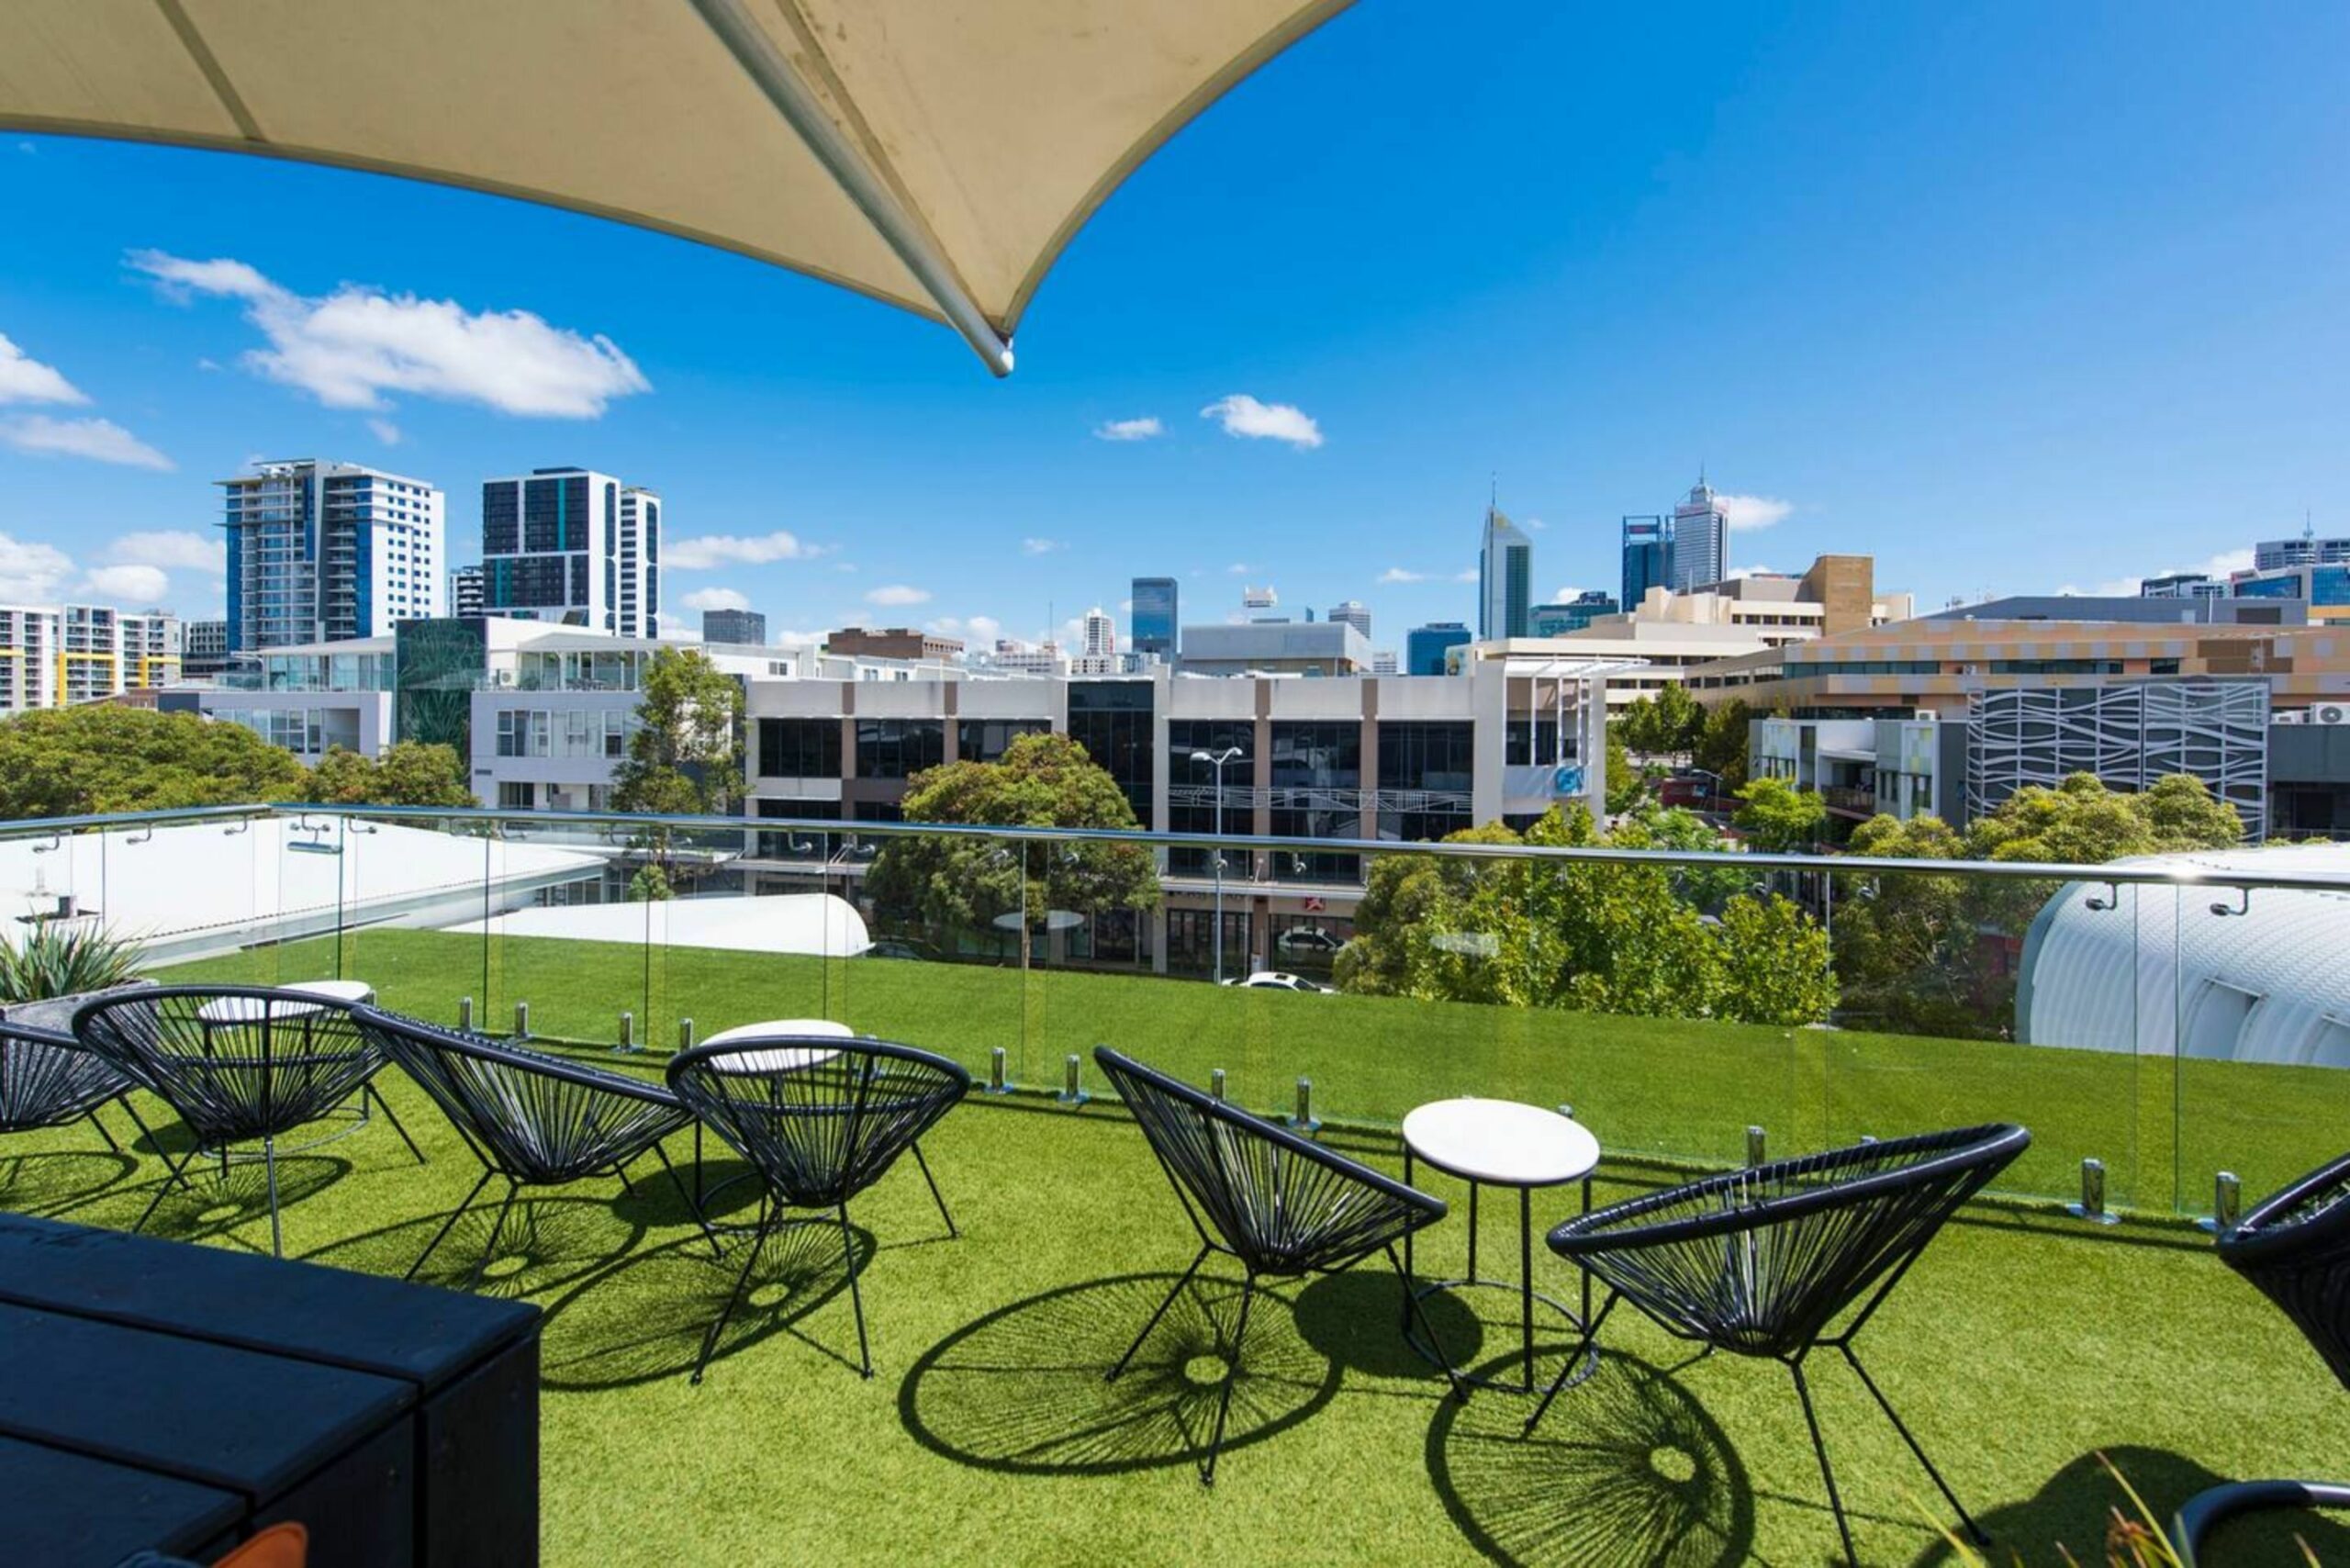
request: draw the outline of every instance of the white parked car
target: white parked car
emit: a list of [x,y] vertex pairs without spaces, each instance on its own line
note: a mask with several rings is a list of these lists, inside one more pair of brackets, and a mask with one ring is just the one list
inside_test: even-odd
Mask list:
[[1257,989],[1269,989],[1307,992],[1327,992],[1334,989],[1283,971],[1262,970],[1254,972],[1245,977],[1227,980],[1222,983],[1226,986]]
[[1343,940],[1332,934],[1318,927],[1302,927],[1282,932],[1276,939],[1276,946],[1285,952],[1327,954],[1335,954],[1344,946]]

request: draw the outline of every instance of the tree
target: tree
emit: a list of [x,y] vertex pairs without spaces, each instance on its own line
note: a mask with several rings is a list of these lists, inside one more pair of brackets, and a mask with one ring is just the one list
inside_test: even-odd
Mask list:
[[[1785,1025],[1823,1018],[1836,1002],[1824,934],[1803,913],[1785,902],[1729,898],[1721,921],[1707,920],[1675,883],[1684,874],[1664,866],[1577,859],[1438,857],[1406,851],[1377,857],[1351,940],[1336,968],[1340,987],[1350,991],[1669,1017],[1718,1017]],[[1575,848],[1604,842],[1587,810],[1552,809],[1522,836],[1494,823],[1446,840]],[[1605,841],[1617,846],[1651,846],[1652,828],[1636,821]]]
[[[1884,1026],[1937,1035],[1964,1036],[1992,1033],[2007,1001],[2007,989],[1977,959],[1977,917],[1981,906],[1966,878],[1947,873],[1837,874],[1834,962],[1845,1004]],[[1948,860],[1964,858],[1966,846],[1955,830],[1931,814],[1903,821],[1883,813],[1855,827],[1848,847],[1854,856],[1896,859]]]
[[2156,836],[2135,796],[2110,791],[2096,775],[2085,772],[2068,776],[2055,787],[2031,786],[2014,791],[1993,813],[1977,819],[1967,832],[1967,853],[1971,858],[2012,862],[2032,861],[2092,864],[2155,851]]
[[1796,853],[1810,848],[1817,841],[1827,818],[1825,801],[1815,791],[1800,790],[1785,778],[1767,777],[1751,780],[1737,792],[1741,802],[1732,819],[1755,849],[1767,853]]
[[2183,772],[2160,778],[2134,799],[2152,833],[2157,853],[2232,847],[2242,842],[2243,821],[2232,807],[2213,796],[2202,778]]
[[1634,811],[1649,792],[1650,780],[1646,772],[1633,765],[1623,733],[1625,721],[1616,721],[1606,726],[1605,761],[1606,807],[1612,817]]
[[1733,698],[1707,711],[1693,748],[1693,762],[1717,778],[1716,794],[1734,794],[1748,781],[1749,728],[1755,714],[1745,700]]
[[306,772],[293,756],[241,725],[208,721],[194,713],[165,713],[109,704],[36,711],[0,722],[0,817],[23,818],[145,811],[298,799]]
[[[1019,842],[980,836],[923,834],[890,838],[866,878],[867,891],[882,913],[897,919],[919,919],[947,929],[987,930],[1006,914],[1017,915],[1023,966],[1028,962],[1034,934],[1046,930],[1051,911],[1091,913],[1156,907],[1159,890],[1153,856],[1139,844]],[[1138,825],[1124,790],[1079,743],[1061,734],[1041,733],[1017,737],[997,763],[955,762],[922,771],[912,779],[902,808],[906,820],[986,826],[1135,829]]]
[[298,799],[321,804],[462,807],[477,803],[454,748],[444,745],[398,741],[374,760],[341,747],[332,747],[310,771]]
[[1657,692],[1628,704],[1621,717],[1625,744],[1634,751],[1649,756],[1688,755],[1694,750],[1705,723],[1706,712],[1683,686],[1676,682],[1663,686]]
[[[1705,817],[1684,807],[1641,806],[1610,833],[1609,841],[1614,846],[1718,854],[1738,854],[1744,846],[1718,831]],[[1703,912],[1714,913],[1751,882],[1751,874],[1734,866],[1718,868],[1674,868],[1672,874],[1675,893]]]
[[643,670],[636,727],[629,737],[626,756],[613,772],[612,806],[620,812],[664,814],[723,814],[743,792],[741,729],[742,689],[736,678],[720,671],[702,650],[666,648],[657,650]]

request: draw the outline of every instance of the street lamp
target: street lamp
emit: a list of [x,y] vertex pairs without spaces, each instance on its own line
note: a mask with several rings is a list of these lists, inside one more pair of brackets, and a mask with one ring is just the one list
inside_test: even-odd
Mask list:
[[1214,754],[1202,748],[1190,754],[1192,763],[1210,765],[1214,770],[1216,842],[1213,851],[1213,868],[1214,879],[1213,944],[1214,980],[1220,985],[1224,980],[1223,959],[1224,924],[1222,874],[1224,860],[1222,838],[1224,832],[1224,769],[1225,766],[1243,757],[1242,750],[1235,745]]

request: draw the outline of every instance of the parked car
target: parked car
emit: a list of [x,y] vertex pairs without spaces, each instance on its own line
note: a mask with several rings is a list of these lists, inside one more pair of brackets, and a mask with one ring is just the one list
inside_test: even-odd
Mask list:
[[928,944],[910,939],[895,937],[882,937],[874,941],[866,952],[868,958],[908,960],[934,961],[941,956]]
[[1227,980],[1223,982],[1225,986],[1256,989],[1269,989],[1307,992],[1328,992],[1334,989],[1285,971],[1259,970],[1244,977]]
[[1329,955],[1337,953],[1345,945],[1343,939],[1318,927],[1309,928],[1296,928],[1281,932],[1276,938],[1276,947],[1284,952]]

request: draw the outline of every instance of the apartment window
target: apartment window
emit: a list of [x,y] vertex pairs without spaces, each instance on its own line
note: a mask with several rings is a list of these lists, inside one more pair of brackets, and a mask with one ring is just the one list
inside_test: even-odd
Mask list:
[[860,778],[903,779],[923,769],[940,765],[944,759],[944,722],[940,720],[860,720],[856,722],[856,776]]
[[758,752],[757,771],[763,777],[839,778],[842,775],[842,724],[838,719],[759,719],[757,725]]
[[1379,730],[1379,787],[1382,791],[1404,790],[1467,793],[1472,789],[1474,736],[1472,723],[1452,722],[1382,722]]
[[966,720],[957,722],[957,753],[960,761],[998,762],[1013,740],[1023,735],[1048,732],[1049,721],[1039,719],[1015,720]]
[[501,781],[498,788],[498,807],[508,810],[532,810],[535,805],[535,785],[527,781]]
[[510,757],[544,757],[550,754],[550,714],[544,711],[508,709],[498,711],[496,756]]

